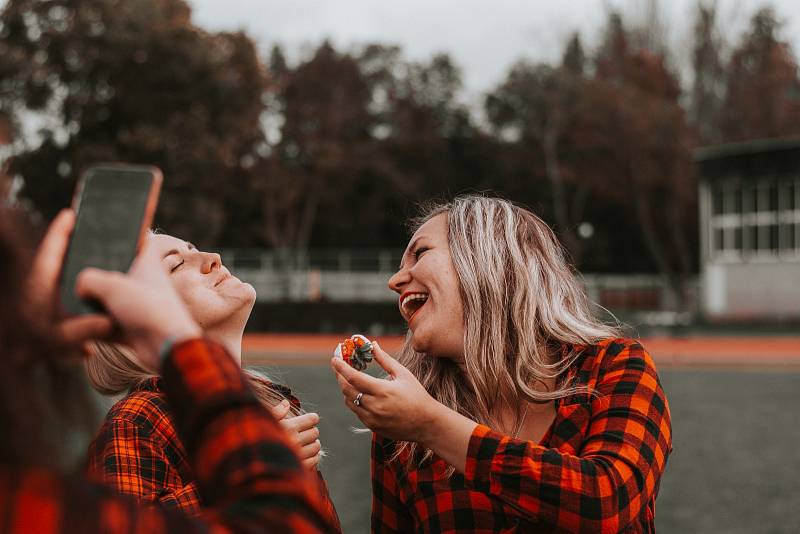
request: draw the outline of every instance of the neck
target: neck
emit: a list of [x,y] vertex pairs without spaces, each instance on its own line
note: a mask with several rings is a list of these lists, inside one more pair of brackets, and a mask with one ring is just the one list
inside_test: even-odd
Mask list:
[[241,351],[242,353],[242,343],[244,328],[219,326],[206,329],[205,334],[221,343],[227,350],[238,364],[241,366],[242,362]]

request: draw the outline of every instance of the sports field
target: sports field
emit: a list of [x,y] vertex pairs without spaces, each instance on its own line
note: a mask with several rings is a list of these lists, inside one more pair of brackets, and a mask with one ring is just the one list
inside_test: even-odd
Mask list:
[[[739,534],[800,533],[800,338],[738,338],[656,338],[642,341],[655,357],[670,404],[674,430],[674,446],[657,503],[657,525],[660,533],[724,533]],[[328,453],[322,468],[347,534],[369,532],[370,483],[369,478],[369,434],[354,434],[350,429],[359,423],[344,405],[327,361],[337,336],[259,336],[246,339],[246,364],[265,367],[269,374],[291,386],[308,408],[321,414],[321,439]],[[384,348],[397,347],[398,339],[381,339]]]

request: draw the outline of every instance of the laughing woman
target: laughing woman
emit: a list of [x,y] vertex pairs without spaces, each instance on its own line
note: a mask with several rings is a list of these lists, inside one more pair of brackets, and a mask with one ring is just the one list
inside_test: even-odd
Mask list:
[[671,447],[671,426],[667,402],[651,358],[638,342],[619,337],[618,332],[593,318],[587,299],[551,229],[532,213],[503,200],[468,195],[434,208],[422,217],[389,286],[399,294],[399,308],[410,329],[398,361],[376,347],[376,360],[389,374],[386,381],[355,371],[336,358],[332,363],[348,406],[372,431],[373,533],[410,532],[654,532],[655,498]]

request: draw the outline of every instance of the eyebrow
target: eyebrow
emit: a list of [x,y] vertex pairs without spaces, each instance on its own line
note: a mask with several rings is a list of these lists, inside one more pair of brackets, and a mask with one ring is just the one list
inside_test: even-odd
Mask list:
[[[176,248],[170,250],[162,256],[162,260],[167,258],[167,257],[175,254],[179,254],[181,252]],[[197,248],[190,242],[185,242],[186,245],[188,250],[194,250]]]
[[403,269],[404,262],[409,252],[412,252],[415,248],[417,244],[424,236],[419,236],[410,243],[404,252],[400,262],[399,269]]

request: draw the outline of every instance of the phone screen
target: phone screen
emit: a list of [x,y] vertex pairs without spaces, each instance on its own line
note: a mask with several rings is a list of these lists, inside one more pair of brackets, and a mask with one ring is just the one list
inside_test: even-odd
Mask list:
[[91,167],[83,177],[76,196],[76,222],[61,275],[61,300],[64,311],[71,315],[77,315],[102,311],[96,303],[83,301],[75,294],[75,285],[78,274],[86,267],[92,267],[123,272],[127,272],[136,255],[139,242],[144,230],[150,225],[160,184],[161,172],[151,167],[113,166]]

